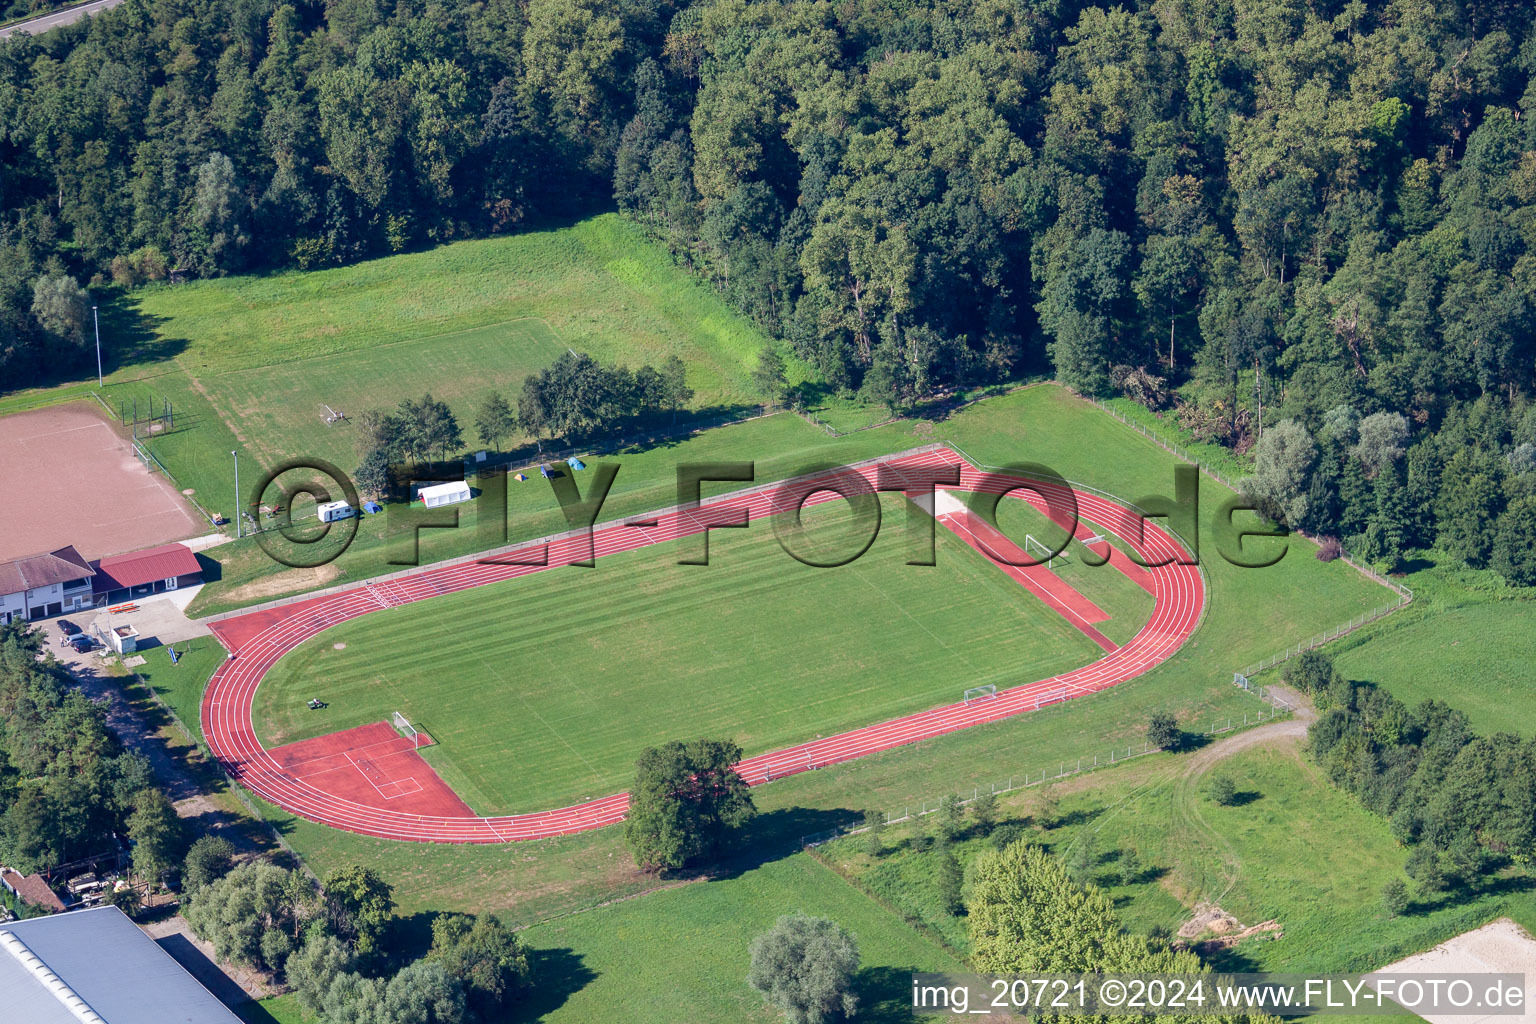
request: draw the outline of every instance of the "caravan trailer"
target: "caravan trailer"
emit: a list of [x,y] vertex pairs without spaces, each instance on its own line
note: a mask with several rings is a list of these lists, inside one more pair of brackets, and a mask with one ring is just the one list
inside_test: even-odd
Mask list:
[[319,517],[322,522],[332,522],[353,517],[357,513],[348,502],[343,500],[323,503],[319,504],[317,509]]

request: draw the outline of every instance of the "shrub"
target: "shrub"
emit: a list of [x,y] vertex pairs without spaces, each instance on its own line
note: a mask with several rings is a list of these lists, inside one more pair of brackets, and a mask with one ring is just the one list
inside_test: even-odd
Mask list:
[[1224,774],[1215,774],[1210,779],[1207,785],[1207,795],[1215,803],[1221,806],[1232,806],[1236,800],[1236,793],[1235,786],[1231,778]]
[[1009,821],[998,825],[992,830],[990,838],[994,848],[1001,850],[1012,844],[1025,836],[1026,830],[1022,823]]
[[183,870],[183,887],[192,892],[226,875],[232,867],[234,852],[232,844],[221,836],[207,835],[199,838],[192,844],[185,858]]
[[1397,917],[1404,913],[1409,905],[1409,891],[1407,885],[1400,879],[1392,879],[1384,885],[1381,896],[1383,908],[1390,917]]
[[1182,735],[1174,715],[1165,711],[1153,712],[1149,720],[1146,732],[1147,742],[1153,747],[1172,750],[1180,747]]

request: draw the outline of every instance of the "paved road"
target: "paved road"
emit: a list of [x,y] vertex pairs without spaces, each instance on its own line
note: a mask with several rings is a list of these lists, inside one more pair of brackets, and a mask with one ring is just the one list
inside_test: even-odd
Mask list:
[[52,29],[73,23],[87,17],[119,5],[124,0],[96,0],[94,2],[44,15],[0,29],[0,39],[5,39],[17,34],[37,35]]

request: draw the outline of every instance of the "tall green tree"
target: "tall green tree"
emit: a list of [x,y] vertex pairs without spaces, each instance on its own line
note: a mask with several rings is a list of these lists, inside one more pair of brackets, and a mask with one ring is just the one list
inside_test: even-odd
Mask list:
[[747,784],[732,766],[742,758],[741,749],[730,741],[700,739],[686,743],[675,741],[643,750],[636,764],[636,780],[630,792],[630,805],[625,824],[625,836],[637,864],[645,870],[669,870],[718,857],[726,848],[733,832],[756,813]]
[[371,868],[353,865],[334,872],[326,878],[322,886],[326,917],[336,934],[350,941],[359,956],[366,957],[379,952],[395,906],[392,887]]

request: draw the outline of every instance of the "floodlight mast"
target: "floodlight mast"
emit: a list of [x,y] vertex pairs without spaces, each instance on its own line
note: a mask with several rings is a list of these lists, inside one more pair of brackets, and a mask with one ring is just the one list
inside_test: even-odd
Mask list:
[[234,518],[237,529],[237,540],[241,538],[241,527],[239,498],[240,492],[238,470],[238,456],[237,451],[233,450],[230,453],[234,460],[235,488],[235,495],[236,503],[234,509]]
[[94,329],[95,327],[95,340],[96,354],[98,366],[98,383],[99,387],[104,389],[104,378],[103,380],[100,340],[98,307],[94,305],[92,306]]

